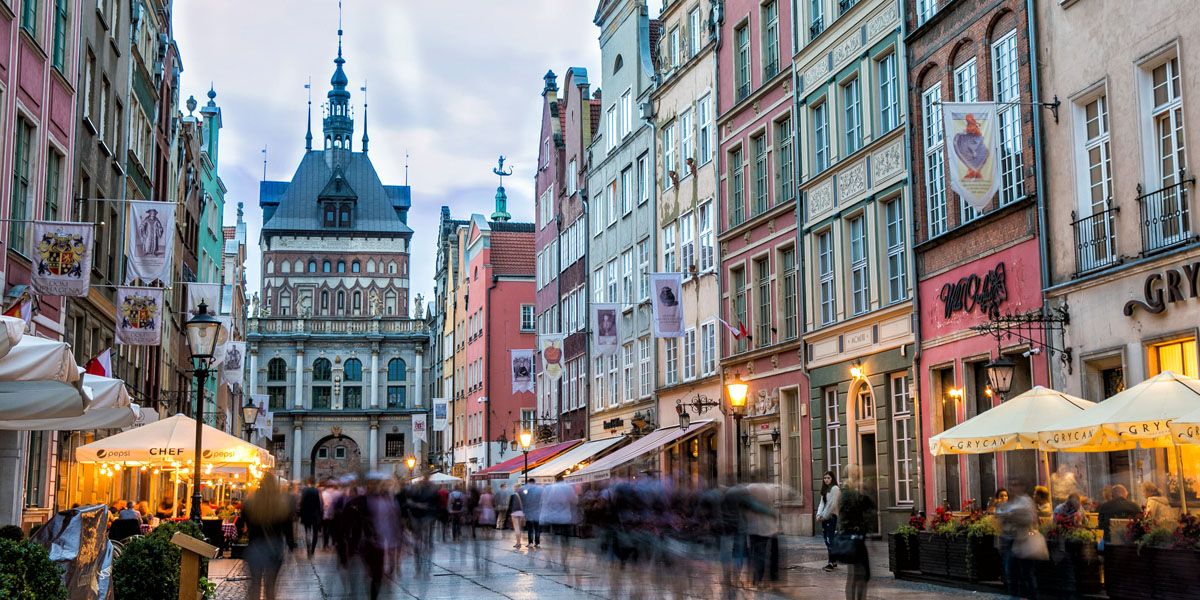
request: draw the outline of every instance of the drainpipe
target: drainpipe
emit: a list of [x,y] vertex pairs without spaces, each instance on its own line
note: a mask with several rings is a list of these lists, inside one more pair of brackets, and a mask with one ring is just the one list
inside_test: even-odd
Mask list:
[[[484,392],[487,399],[485,413],[485,442],[487,467],[492,466],[492,447],[491,418],[494,400],[490,392],[491,376],[484,376]],[[491,327],[491,292],[497,285],[498,276],[493,274],[486,290],[485,305],[485,316],[484,325],[487,330],[485,334],[485,363],[487,367],[486,372],[490,368],[491,352],[490,353],[492,336],[490,331]]]
[[[794,242],[797,277],[797,333],[800,339],[799,354],[801,373],[805,380],[810,380],[807,368],[807,355],[803,335],[805,327],[805,283],[803,263],[803,244],[802,234],[805,216],[799,185],[802,166],[800,150],[799,125],[799,88],[800,76],[795,67],[795,55],[799,53],[800,41],[799,28],[795,17],[798,13],[798,2],[793,0],[791,4],[793,27],[792,91],[793,99],[791,105],[791,122],[793,179],[794,211],[796,222],[796,230]],[[804,432],[810,430],[811,420],[809,427],[800,427],[802,447],[804,440]],[[806,391],[809,395],[800,406],[806,406],[811,397],[811,385]],[[794,456],[790,460],[799,461],[802,457]],[[798,422],[802,416],[798,414],[793,416]],[[800,502],[803,507],[804,496],[800,494]],[[811,436],[808,441],[811,456]],[[807,478],[813,477],[811,471]],[[810,414],[805,410],[804,415]]]
[[[1036,181],[1038,233],[1042,291],[1042,310],[1048,314],[1049,304],[1044,292],[1050,287],[1049,251],[1046,225],[1046,197],[1044,180],[1042,139],[1043,135],[1041,111],[1042,107],[1035,105],[1033,115],[1034,168]],[[1027,35],[1029,44],[1031,79],[1031,93],[1033,102],[1040,102],[1040,94],[1035,13],[1035,4],[1033,0],[1026,0]],[[1050,378],[1050,361],[1048,352],[1043,357],[1047,370],[1047,377]]]
[[[720,111],[719,101],[720,95],[720,67],[719,52],[722,45],[721,26],[724,21],[724,0],[713,0],[711,7],[714,63],[713,67],[714,75],[713,110],[714,132],[713,144],[719,146],[720,136],[716,134],[720,130],[716,125]],[[715,164],[713,169],[715,186],[714,201],[714,256],[718,299],[717,312],[720,317],[722,307],[721,292],[724,288],[723,275],[718,249],[721,220],[718,216],[720,207],[721,187],[720,147],[713,149],[717,153],[713,160]],[[726,380],[724,368],[720,368],[718,357],[718,369],[721,400],[724,400]],[[735,474],[739,465],[736,457],[732,466]],[[737,436],[736,431],[731,438],[736,450]],[[722,326],[720,339],[724,339],[726,335]],[[736,484],[736,475],[731,479]],[[728,439],[728,428],[724,429]],[[724,402],[720,405],[724,408]]]

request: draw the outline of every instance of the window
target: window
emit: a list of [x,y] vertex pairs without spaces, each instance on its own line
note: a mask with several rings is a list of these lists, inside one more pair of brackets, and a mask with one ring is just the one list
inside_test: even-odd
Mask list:
[[605,136],[607,140],[606,146],[608,151],[612,151],[616,147],[618,139],[618,124],[617,107],[614,105],[608,108],[605,115]]
[[405,385],[407,374],[407,370],[405,362],[399,358],[393,358],[388,362],[387,369],[387,407],[402,409],[407,408],[406,397],[407,386]]
[[287,367],[284,359],[276,357],[271,359],[268,363],[267,374],[267,390],[269,398],[269,407],[273,410],[280,410],[286,407],[287,385],[272,385],[275,384],[282,384],[286,382]]
[[698,133],[698,149],[697,164],[702,165],[706,164],[712,159],[712,134],[713,133],[711,95],[707,94],[698,101],[697,106],[699,128]]
[[999,193],[999,204],[1003,206],[1024,197],[1022,151],[1020,88],[1016,30],[1013,30],[992,44],[992,56],[994,99],[999,105],[999,132],[1001,183]]
[[101,90],[99,98],[97,115],[98,137],[101,142],[107,143],[108,119],[109,119],[108,110],[108,99],[110,95],[111,85],[106,77],[102,77],[102,81]]
[[666,62],[672,69],[677,68],[681,63],[681,37],[679,27],[672,27],[668,36],[669,44],[668,49],[669,55]]
[[340,273],[345,273],[346,271],[346,265],[345,261],[339,260],[337,263],[337,272]]
[[578,180],[577,163],[575,158],[572,158],[568,164],[566,176],[567,195],[571,196],[575,194],[577,190]]
[[715,268],[715,260],[713,204],[710,200],[701,205],[698,210],[699,246],[699,270],[702,274]]
[[290,316],[291,308],[291,294],[287,291],[280,292],[279,307],[279,314],[282,316]]
[[592,285],[593,299],[594,302],[599,303],[604,302],[604,292],[605,288],[604,283],[604,278],[603,267],[596,269],[593,273]]
[[897,198],[885,204],[885,213],[886,225],[885,232],[887,252],[889,302],[894,303],[907,298],[907,276],[906,271],[904,217],[903,202],[902,198]]
[[607,279],[607,297],[609,302],[620,302],[621,299],[618,295],[618,274],[619,268],[618,261],[615,257],[613,260],[609,261],[606,267]]
[[61,194],[63,156],[52,148],[47,153],[46,187],[42,219],[54,221],[59,219],[59,205]]
[[686,177],[691,174],[688,164],[688,160],[692,159],[695,165],[695,160],[693,143],[694,139],[693,132],[693,113],[691,109],[687,109],[681,114],[679,121],[681,144],[680,163],[683,169],[683,172],[680,177]]
[[809,0],[811,20],[810,29],[810,39],[818,36],[824,29],[823,17],[824,5],[825,0]]
[[361,269],[361,265],[358,260],[354,260],[351,264],[351,273],[359,273]]
[[778,0],[772,0],[762,7],[763,37],[762,63],[764,72],[763,77],[764,82],[779,73],[779,33]]
[[622,294],[621,301],[627,304],[631,304],[635,302],[634,293],[634,256],[633,249],[629,249],[622,253],[621,257],[622,267],[622,275],[621,284]]
[[687,275],[693,272],[697,267],[695,260],[695,235],[693,219],[693,214],[689,212],[683,215],[678,219],[680,242],[680,256],[679,271]]
[[530,304],[522,304],[520,308],[520,329],[523,331],[534,331],[534,312],[535,306]]
[[833,323],[836,317],[836,298],[834,282],[832,231],[828,229],[817,234],[818,271],[820,296],[820,325],[825,325]]
[[[743,268],[736,268],[731,271],[733,285],[731,290],[733,295],[732,300],[732,314],[735,324],[742,325],[747,322],[747,282],[746,273]],[[735,348],[738,353],[747,350],[747,340],[745,336],[737,340]]]
[[851,289],[854,314],[861,314],[867,311],[870,305],[869,290],[869,281],[866,240],[866,218],[861,214],[849,220],[850,263],[851,271]]
[[751,139],[754,155],[754,184],[755,188],[754,207],[754,214],[758,215],[766,211],[769,206],[767,156],[767,147],[766,136],[763,134]]
[[86,52],[81,93],[83,106],[82,106],[84,118],[91,120],[92,116],[92,107],[95,95],[94,88],[94,79],[96,68],[96,59],[90,47]]
[[637,254],[638,302],[649,300],[649,282],[648,277],[650,266],[650,244],[648,236],[637,243]]
[[603,232],[605,227],[604,208],[605,204],[603,195],[605,190],[602,187],[597,193],[596,198],[587,204],[588,209],[591,213],[591,220],[593,231],[593,236],[598,236]]
[[[954,70],[954,82],[955,88],[954,95],[957,102],[978,102],[977,67],[976,59],[972,58]],[[979,213],[964,199],[960,197],[960,223],[966,223],[976,218]]]
[[735,73],[736,101],[740,101],[746,98],[750,92],[750,42],[748,26],[744,25],[735,30],[735,45],[736,49],[735,60]]
[[836,387],[828,387],[824,391],[826,442],[826,469],[841,474],[841,429],[839,399]]
[[665,385],[672,385],[679,382],[678,359],[678,338],[663,338],[664,347]]
[[648,164],[648,158],[646,154],[643,154],[637,158],[637,181],[638,203],[640,205],[645,203],[649,200],[650,192],[648,183],[649,179]]
[[777,168],[776,177],[779,182],[779,190],[778,201],[787,202],[794,200],[794,185],[792,165],[792,130],[790,117],[775,123],[776,162]]
[[663,249],[663,272],[680,272],[676,262],[676,247],[675,224],[670,224],[662,229]]
[[592,394],[593,402],[593,408],[598,411],[604,409],[604,357],[594,358]]
[[1081,141],[1082,163],[1086,164],[1086,170],[1079,173],[1079,206],[1081,221],[1075,224],[1079,256],[1079,271],[1086,271],[1105,265],[1115,259],[1115,247],[1113,215],[1108,213],[1112,196],[1111,157],[1106,95],[1100,95],[1084,104],[1079,111],[1082,123],[1077,126],[1077,136]]
[[17,116],[12,198],[9,216],[9,249],[24,254],[29,251],[26,245],[26,233],[33,183],[31,179],[33,167],[32,144],[35,135],[33,126],[22,116]]
[[703,43],[703,27],[700,7],[698,5],[689,12],[689,56],[695,56],[699,51]]
[[621,115],[621,124],[622,136],[627,136],[632,132],[633,120],[633,103],[631,90],[626,90],[620,99]]
[[310,273],[317,273],[317,264],[315,260],[309,260],[307,267],[307,271]]
[[881,133],[890,131],[899,125],[899,106],[896,56],[895,52],[890,52],[878,60],[876,64],[879,84],[880,124]]
[[740,147],[733,150],[729,155],[730,181],[729,221],[731,227],[738,225],[744,221],[744,170],[742,149]]
[[325,459],[329,458],[329,449],[326,447],[320,447],[317,452],[317,459]]
[[36,40],[38,39],[38,10],[40,0],[29,0],[22,3],[22,10],[20,22],[20,27]]
[[646,397],[652,393],[653,379],[653,375],[651,371],[651,344],[649,336],[638,339],[638,353],[640,388],[640,397]]
[[337,293],[336,297],[337,315],[343,315],[345,310],[345,292],[340,290]]
[[344,400],[343,404],[343,408],[350,409],[362,409],[362,382],[363,378],[361,361],[355,358],[350,358],[345,361],[343,368],[343,378],[344,382],[343,391]]
[[944,147],[944,134],[941,109],[941,84],[937,83],[925,90],[922,97],[925,186],[925,194],[928,236],[931,238],[946,232],[947,225],[943,145]]
[[708,376],[714,374],[717,368],[717,331],[715,322],[710,322],[701,325],[701,376]]
[[1149,375],[1153,376],[1168,371],[1192,377],[1198,377],[1197,360],[1197,344],[1195,338],[1178,340],[1167,343],[1151,346],[1149,360]]
[[328,291],[322,291],[320,296],[321,302],[321,312],[328,312],[330,304],[329,303],[329,295]]
[[915,444],[913,408],[909,392],[908,376],[904,372],[891,374],[890,384],[893,449],[893,472],[896,484],[895,499],[897,504],[913,504],[913,490],[915,478],[914,459]]
[[1157,250],[1188,238],[1190,230],[1190,211],[1183,191],[1175,186],[1184,179],[1187,166],[1179,62],[1178,57],[1171,57],[1144,75],[1150,96],[1143,102],[1151,107],[1149,120],[1152,130],[1148,132],[1154,146],[1150,154],[1151,163],[1146,174],[1148,189],[1141,192],[1150,194],[1144,198],[1142,207],[1144,246],[1145,250]]
[[942,0],[917,0],[917,23],[919,25],[932,18],[938,9],[938,3]]
[[342,459],[346,458],[347,454],[347,450],[345,446],[340,445],[335,447],[334,452],[334,458],[338,459]]
[[330,409],[331,389],[330,385],[332,376],[332,369],[330,361],[324,358],[319,358],[313,362],[312,373],[312,409]]
[[326,260],[322,262],[322,273],[332,273],[332,265],[330,261]]
[[618,196],[617,182],[615,178],[614,180],[610,182],[606,188],[607,209],[610,226],[614,224],[621,215],[619,206],[620,200]]
[[618,356],[615,352],[608,357],[608,380],[609,406],[615,406],[618,404],[620,395],[620,383],[618,377]]
[[404,434],[400,433],[387,433],[385,436],[385,458],[399,458],[404,456]]
[[844,155],[849,155],[861,148],[863,141],[863,133],[861,105],[860,80],[856,77],[842,85],[842,102],[844,107],[845,147]]
[[634,354],[634,344],[631,342],[623,345],[622,350],[622,373],[623,381],[624,401],[628,402],[633,400],[635,396],[636,390],[634,377],[637,366]]
[[695,379],[696,375],[696,362],[697,358],[696,349],[696,331],[693,327],[684,331],[683,342],[683,352],[682,356],[683,368],[683,379],[686,381]]
[[814,169],[819,174],[830,166],[830,151],[828,125],[828,102],[821,102],[811,108],[814,151]]
[[767,257],[754,261],[754,267],[757,290],[758,307],[756,318],[757,347],[762,347],[771,344],[771,333],[773,318],[771,301],[770,264]]
[[798,336],[797,273],[796,264],[796,254],[794,246],[781,250],[780,256],[782,275],[780,295],[782,305],[783,327],[784,339],[792,339]]
[[663,159],[663,177],[662,184],[664,189],[668,189],[672,187],[672,176],[678,177],[680,176],[677,168],[674,144],[676,123],[672,122],[664,127],[662,135]]
[[[54,68],[65,74],[65,67],[68,63],[67,58],[68,50],[67,46],[68,38],[69,6],[68,0],[54,0],[53,41],[51,51],[51,63]],[[30,4],[35,4],[34,0],[28,0]]]
[[632,176],[632,169],[628,167],[621,171],[620,178],[620,203],[622,215],[627,215],[632,211],[633,201]]
[[780,404],[788,415],[793,415],[788,421],[787,434],[789,457],[795,457],[788,461],[788,470],[790,486],[798,495],[803,488],[805,460],[801,459],[803,455],[801,448],[802,439],[801,434],[802,428],[801,417],[800,390],[794,388],[789,390],[780,390]]

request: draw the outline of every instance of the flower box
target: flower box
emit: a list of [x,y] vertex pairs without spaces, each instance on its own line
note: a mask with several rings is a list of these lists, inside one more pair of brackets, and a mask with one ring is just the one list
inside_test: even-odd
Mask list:
[[995,537],[991,535],[976,536],[972,537],[965,534],[949,535],[923,532],[918,535],[917,549],[919,569],[922,574],[974,582],[999,580],[1001,571],[1000,557],[995,547]]
[[[1050,541],[1050,560],[1036,562],[1038,588],[1044,591],[1060,593],[1070,596],[1077,594],[1096,594],[1101,591],[1100,562],[1093,543],[1086,543],[1082,541],[1068,539],[1060,543],[1054,540]],[[1074,580],[1064,576],[1069,567]]]
[[893,533],[888,535],[889,567],[894,574],[903,571],[916,571],[920,570],[919,553],[919,535],[904,535]]
[[1200,588],[1200,551],[1194,550],[1145,547],[1139,548],[1135,545],[1120,545],[1108,544],[1105,549],[1105,589],[1109,597],[1115,600],[1139,600],[1143,599],[1170,600],[1192,599],[1196,597],[1196,590]]
[[921,532],[917,534],[918,568],[922,574],[943,577],[950,576],[947,569],[949,560],[947,543],[948,537],[930,532]]

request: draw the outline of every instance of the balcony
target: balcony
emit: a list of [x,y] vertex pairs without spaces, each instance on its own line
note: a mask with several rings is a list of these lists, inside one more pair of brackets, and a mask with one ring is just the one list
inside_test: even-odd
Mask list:
[[1138,202],[1140,206],[1140,225],[1142,240],[1142,256],[1150,255],[1189,241],[1195,238],[1190,226],[1190,189],[1194,186],[1196,179],[1192,176],[1179,182],[1145,194],[1141,185],[1138,186]]
[[811,23],[809,28],[810,36],[810,40],[814,39],[820,35],[824,30],[824,24],[822,18],[815,18]]
[[318,319],[288,318],[249,318],[248,333],[271,335],[289,334],[340,335],[398,334],[417,334],[426,335],[430,332],[425,322],[404,318],[366,318],[322,317]]
[[1120,210],[1117,206],[1080,219],[1075,219],[1076,213],[1072,212],[1072,227],[1074,231],[1076,266],[1076,276],[1117,263],[1118,255],[1116,250],[1115,219]]

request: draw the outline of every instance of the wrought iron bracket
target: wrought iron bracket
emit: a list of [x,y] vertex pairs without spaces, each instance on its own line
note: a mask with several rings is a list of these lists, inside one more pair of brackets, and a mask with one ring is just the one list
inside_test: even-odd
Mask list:
[[1052,334],[1057,333],[1062,334],[1070,323],[1069,305],[1065,303],[1046,312],[1041,309],[1025,313],[1009,314],[993,317],[986,323],[970,327],[972,331],[992,336],[996,341],[998,347],[1005,340],[1017,340],[1029,343],[1031,347],[1057,356],[1069,375],[1073,372],[1073,353],[1071,348],[1057,346],[1052,340]]

